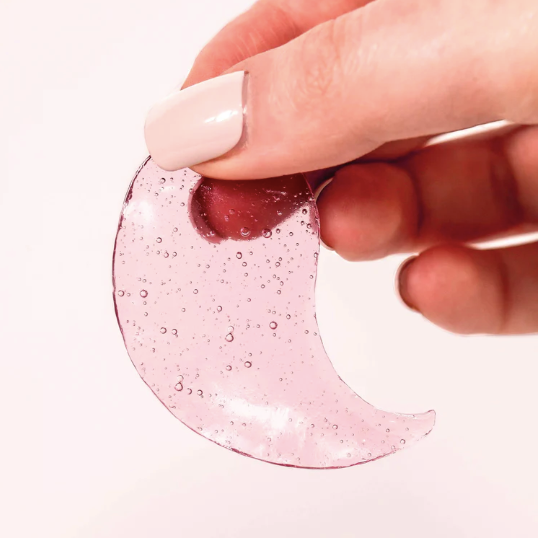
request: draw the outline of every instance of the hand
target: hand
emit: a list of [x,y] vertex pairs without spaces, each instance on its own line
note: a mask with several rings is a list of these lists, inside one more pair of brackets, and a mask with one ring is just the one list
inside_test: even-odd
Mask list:
[[[201,52],[184,86],[188,86],[227,72],[249,72],[244,133],[238,145],[220,157],[193,167],[202,174],[215,178],[252,179],[330,168],[335,177],[318,198],[323,241],[348,260],[369,260],[400,252],[422,252],[405,264],[399,275],[400,292],[404,301],[436,324],[455,332],[512,334],[538,331],[538,244],[491,250],[476,250],[464,245],[503,235],[515,234],[538,229],[538,126],[538,46],[538,4],[533,0],[326,0],[262,0],[226,27]],[[519,125],[487,136],[422,147],[434,135],[504,118]]]

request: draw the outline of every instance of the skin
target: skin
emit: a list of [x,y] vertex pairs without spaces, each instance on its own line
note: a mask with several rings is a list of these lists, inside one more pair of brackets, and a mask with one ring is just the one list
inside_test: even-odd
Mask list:
[[[348,260],[373,260],[395,253],[419,253],[404,263],[397,279],[403,302],[439,326],[458,333],[520,334],[538,332],[538,243],[500,249],[480,250],[469,246],[480,241],[538,231],[538,3],[534,0],[355,0],[261,0],[248,11],[226,26],[200,53],[186,81],[185,87],[229,71],[246,70],[249,74],[247,98],[246,133],[240,145],[222,157],[195,167],[198,172],[213,178],[236,179],[267,178],[308,171],[313,182],[334,177],[318,198],[323,241]],[[480,136],[424,147],[431,136],[501,119],[512,121],[512,127]]]

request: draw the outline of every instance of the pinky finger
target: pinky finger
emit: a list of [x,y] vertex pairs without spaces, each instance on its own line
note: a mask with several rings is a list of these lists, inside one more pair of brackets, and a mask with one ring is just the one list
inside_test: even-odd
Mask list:
[[521,334],[538,332],[538,242],[526,245],[495,250],[478,250],[455,245],[437,246],[404,263],[398,275],[398,285],[401,297],[408,306],[422,314],[432,322],[452,332],[464,334]]

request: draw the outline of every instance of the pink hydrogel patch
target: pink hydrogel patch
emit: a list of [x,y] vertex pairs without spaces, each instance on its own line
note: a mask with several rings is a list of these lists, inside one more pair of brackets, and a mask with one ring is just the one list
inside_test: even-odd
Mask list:
[[[379,411],[360,398],[339,378],[323,348],[316,321],[314,295],[319,245],[318,211],[307,186],[294,192],[258,187],[250,204],[238,198],[241,209],[225,208],[216,188],[202,184],[200,176],[187,168],[173,173],[163,171],[149,159],[138,172],[126,197],[116,241],[114,261],[114,296],[118,320],[129,355],[143,380],[167,408],[188,427],[225,448],[275,464],[313,468],[339,468],[378,459],[410,445],[432,431],[436,413],[405,415]],[[249,219],[262,233],[254,233],[238,220],[238,234],[220,232],[211,219],[219,211],[226,216]],[[259,218],[255,214],[259,207],[265,208]],[[213,191],[217,206],[211,205]]]

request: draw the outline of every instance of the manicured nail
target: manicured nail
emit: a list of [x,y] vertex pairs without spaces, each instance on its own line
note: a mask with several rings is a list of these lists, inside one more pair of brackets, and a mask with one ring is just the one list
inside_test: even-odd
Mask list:
[[154,161],[162,168],[170,171],[192,166],[218,157],[233,149],[240,141],[243,131],[244,108],[243,95],[245,72],[241,71],[216,77],[172,94],[154,106],[148,114],[145,125],[145,139],[150,154]]
[[[334,177],[332,177],[322,182],[319,186],[315,191],[314,194],[314,198],[316,202],[317,202],[320,195],[325,188],[326,187],[333,181]],[[320,234],[320,242],[322,246],[326,249],[330,251],[334,251],[334,249],[326,244],[323,240]]]
[[317,203],[317,201],[321,193],[334,179],[334,177],[332,177],[322,182],[317,188],[314,193],[314,198]]
[[414,256],[405,261],[400,268],[397,274],[396,279],[396,285],[399,296],[403,303],[410,309],[416,312],[420,312],[412,303],[408,289],[408,281],[407,283],[408,272],[411,266],[416,260],[418,256]]

